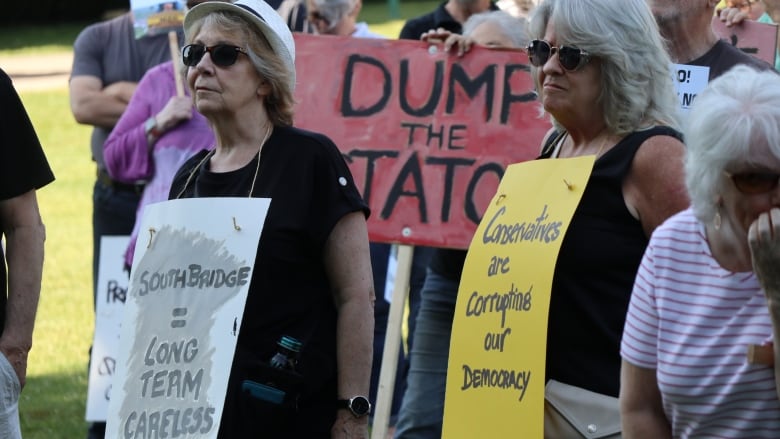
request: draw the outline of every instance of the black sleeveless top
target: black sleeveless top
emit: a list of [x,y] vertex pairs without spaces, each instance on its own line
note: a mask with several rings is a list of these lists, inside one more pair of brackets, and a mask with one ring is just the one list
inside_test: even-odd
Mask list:
[[[553,278],[549,317],[547,343],[546,380],[553,379],[608,395],[618,396],[621,359],[619,349],[626,314],[635,276],[648,241],[640,222],[631,215],[626,206],[622,192],[624,179],[630,170],[636,152],[641,144],[651,136],[666,135],[681,139],[681,135],[669,127],[654,127],[649,129],[635,132],[628,135],[596,161],[586,188],[562,243]],[[554,149],[551,142],[543,151],[540,159],[550,158]]]

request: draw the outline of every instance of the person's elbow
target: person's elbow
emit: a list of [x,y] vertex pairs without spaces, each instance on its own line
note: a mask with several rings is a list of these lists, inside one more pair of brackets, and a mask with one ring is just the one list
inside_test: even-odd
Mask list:
[[91,113],[88,108],[87,104],[83,102],[78,100],[71,101],[71,111],[77,123],[82,124],[89,125],[92,121],[91,117]]
[[102,83],[99,78],[88,76],[76,76],[71,78],[69,85],[70,103],[71,111],[75,119],[79,124],[96,125],[95,121],[96,117],[96,104],[102,89]]

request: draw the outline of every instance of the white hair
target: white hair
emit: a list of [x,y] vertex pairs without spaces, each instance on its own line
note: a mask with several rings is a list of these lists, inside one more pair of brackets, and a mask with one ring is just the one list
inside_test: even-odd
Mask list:
[[504,11],[488,11],[471,15],[463,25],[462,34],[466,36],[470,34],[478,27],[486,22],[498,27],[512,42],[512,47],[523,48],[528,44],[529,38],[527,28],[527,21],[523,18],[515,17]]
[[733,165],[742,164],[762,165],[755,153],[766,149],[780,161],[780,76],[771,71],[758,71],[740,64],[712,81],[705,90],[696,97],[686,122],[685,139],[687,148],[685,161],[686,183],[694,212],[703,223],[711,221],[717,209],[718,195],[724,184],[723,172]]
[[357,4],[357,0],[310,0],[312,4],[316,6],[319,13],[328,23],[328,30],[332,30],[347,16],[353,11]]

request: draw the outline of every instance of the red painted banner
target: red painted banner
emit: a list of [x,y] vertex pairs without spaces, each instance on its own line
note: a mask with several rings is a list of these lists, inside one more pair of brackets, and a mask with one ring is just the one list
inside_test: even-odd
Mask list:
[[372,241],[467,249],[478,224],[508,164],[534,159],[538,154],[541,142],[551,124],[541,117],[530,74],[527,55],[522,51],[474,48],[463,57],[441,52],[441,46],[430,46],[424,42],[319,36],[296,34],[297,99],[295,126],[327,134],[340,148],[372,213],[368,223]]

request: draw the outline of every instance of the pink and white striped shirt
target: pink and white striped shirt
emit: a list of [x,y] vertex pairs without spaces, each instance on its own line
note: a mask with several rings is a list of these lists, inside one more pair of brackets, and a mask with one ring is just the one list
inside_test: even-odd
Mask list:
[[772,325],[763,292],[753,272],[731,272],[722,268],[711,254],[703,226],[689,209],[670,218],[653,233],[637,274],[622,339],[621,354],[626,361],[643,368],[655,369],[664,409],[675,438],[780,438],[780,405],[775,387],[773,368],[762,365],[748,365],[746,358],[748,344],[762,344],[772,340]]

